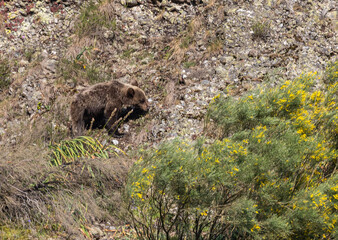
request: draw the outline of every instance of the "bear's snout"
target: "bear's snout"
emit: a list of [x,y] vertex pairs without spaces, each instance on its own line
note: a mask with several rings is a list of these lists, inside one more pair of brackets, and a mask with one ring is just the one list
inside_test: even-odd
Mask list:
[[139,105],[139,106],[143,111],[148,112],[150,108],[149,103],[147,100],[145,103]]

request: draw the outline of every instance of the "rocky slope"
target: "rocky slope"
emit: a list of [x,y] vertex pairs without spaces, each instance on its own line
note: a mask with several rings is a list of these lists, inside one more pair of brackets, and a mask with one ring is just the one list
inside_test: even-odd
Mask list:
[[[20,124],[16,117],[9,115],[18,115],[25,120],[40,117],[44,111],[52,106],[60,95],[67,96],[66,106],[70,97],[81,84],[86,84],[88,80],[76,77],[68,81],[63,81],[59,66],[63,59],[73,60],[85,47],[94,48],[87,57],[89,62],[94,63],[104,72],[122,81],[137,79],[148,94],[153,107],[148,116],[137,131],[128,125],[124,127],[130,143],[153,143],[178,136],[195,137],[201,133],[203,128],[203,118],[211,98],[220,93],[237,94],[254,87],[262,81],[275,81],[280,78],[292,78],[304,71],[321,71],[337,54],[337,3],[333,1],[199,1],[103,1],[98,9],[92,9],[107,17],[105,19],[114,23],[113,27],[108,28],[103,24],[96,24],[94,29],[86,29],[80,35],[76,29],[83,26],[77,19],[81,10],[86,8],[85,1],[2,1],[0,6],[3,23],[0,43],[1,55],[7,56],[15,63],[12,69],[12,86],[2,94],[2,99],[9,99],[0,118],[2,138],[1,144],[8,142],[15,143],[16,134],[9,136],[6,132],[16,124]],[[67,113],[65,121],[55,122],[56,127],[67,128]],[[12,114],[7,113],[10,107]]]
[[1,90],[0,101],[0,145],[3,155],[9,151],[18,151],[21,145],[40,144],[47,145],[51,141],[58,141],[70,137],[68,108],[72,96],[84,86],[112,78],[125,82],[136,79],[149,97],[152,107],[148,115],[140,119],[128,122],[123,125],[124,138],[112,141],[124,149],[134,149],[138,146],[156,146],[159,142],[178,137],[194,139],[203,133],[204,117],[211,99],[218,94],[239,95],[263,82],[275,83],[282,79],[291,79],[307,71],[322,71],[328,62],[337,59],[338,47],[337,37],[338,25],[337,1],[331,0],[316,1],[288,0],[257,0],[253,1],[189,0],[108,0],[92,3],[80,0],[44,1],[16,0],[12,1],[0,1],[0,59],[7,59],[11,70],[9,87]]

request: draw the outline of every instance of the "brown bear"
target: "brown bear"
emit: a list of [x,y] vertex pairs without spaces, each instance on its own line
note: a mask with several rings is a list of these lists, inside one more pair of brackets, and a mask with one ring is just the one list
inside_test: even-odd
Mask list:
[[149,105],[145,93],[137,86],[137,82],[133,85],[122,83],[113,79],[113,81],[96,84],[89,87],[78,93],[73,100],[71,104],[70,112],[72,124],[72,130],[74,135],[81,135],[85,129],[91,127],[96,128],[100,128],[104,127],[108,130],[109,134],[115,133],[118,136],[117,127],[112,127],[115,122],[122,116],[124,109],[129,108],[141,110],[143,112],[147,112],[149,109]]

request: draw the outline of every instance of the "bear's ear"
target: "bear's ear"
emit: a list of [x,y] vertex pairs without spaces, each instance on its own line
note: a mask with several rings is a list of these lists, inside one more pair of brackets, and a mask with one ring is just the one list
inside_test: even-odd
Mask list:
[[133,79],[130,83],[131,85],[139,87],[137,80]]
[[135,92],[133,88],[129,88],[127,91],[127,97],[129,98],[133,98],[135,94]]

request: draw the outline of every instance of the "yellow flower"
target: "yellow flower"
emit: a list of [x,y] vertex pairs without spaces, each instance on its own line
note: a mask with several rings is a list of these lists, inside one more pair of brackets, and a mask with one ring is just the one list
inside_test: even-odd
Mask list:
[[205,212],[201,212],[201,216],[207,216],[207,210],[203,211]]
[[220,94],[216,95],[214,98],[213,96],[212,102],[215,102],[217,98],[218,99],[220,96]]
[[258,231],[262,228],[260,226],[255,224],[251,229],[251,232],[254,232],[254,230],[258,230]]

